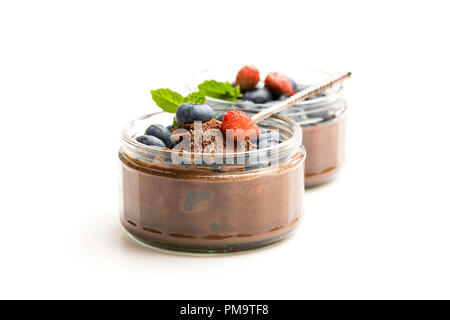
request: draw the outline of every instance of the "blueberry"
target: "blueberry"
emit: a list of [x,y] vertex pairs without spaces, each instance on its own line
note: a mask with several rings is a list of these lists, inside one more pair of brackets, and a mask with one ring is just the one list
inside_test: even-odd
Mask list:
[[170,125],[166,127],[169,131],[170,133],[173,128],[173,125]]
[[171,132],[163,125],[158,124],[154,124],[152,125],[146,129],[145,134],[146,135],[153,136],[161,140],[165,143],[166,146],[171,147],[172,143],[171,138]]
[[284,141],[283,137],[280,135],[278,131],[266,130],[268,131],[261,132],[258,138],[253,138],[250,140],[254,143],[257,143],[259,148],[261,149],[270,146],[278,144]]
[[258,145],[258,149],[262,149],[277,145],[278,144],[280,143],[276,141],[268,140],[267,139],[265,140],[260,141]]
[[186,103],[179,106],[176,112],[176,120],[179,126],[186,124],[193,123],[196,121],[207,122],[214,118],[214,113],[213,109],[209,106],[205,104],[190,103]]
[[251,101],[255,103],[265,103],[272,100],[274,98],[272,94],[267,88],[263,87],[262,88],[258,88],[251,90],[245,92],[242,99],[244,100]]
[[166,146],[163,141],[153,136],[149,135],[143,135],[138,137],[137,136],[136,141],[149,146],[156,146],[160,147],[165,148]]
[[216,120],[221,121],[223,122],[224,114],[222,114],[218,116],[217,115]]
[[262,132],[259,137],[259,141],[266,140],[277,142],[282,142],[283,140],[283,138],[278,131],[267,130],[269,131]]

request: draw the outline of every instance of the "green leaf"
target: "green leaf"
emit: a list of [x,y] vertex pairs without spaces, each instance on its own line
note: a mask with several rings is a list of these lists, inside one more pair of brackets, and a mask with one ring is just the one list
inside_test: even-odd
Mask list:
[[173,120],[173,129],[175,129],[179,128],[179,126],[176,120],[176,117],[174,117]]
[[202,104],[205,103],[205,97],[206,99],[205,92],[202,90],[194,92],[193,92],[184,98],[184,103],[198,103]]
[[161,88],[163,89],[151,90],[152,98],[159,107],[163,110],[169,113],[175,113],[179,105],[183,103],[184,99],[182,95],[178,93],[166,88]]
[[236,101],[237,98],[241,97],[239,86],[234,87],[228,82],[220,82],[213,80],[207,80],[198,86],[200,90],[204,92],[206,96],[219,99],[230,101]]

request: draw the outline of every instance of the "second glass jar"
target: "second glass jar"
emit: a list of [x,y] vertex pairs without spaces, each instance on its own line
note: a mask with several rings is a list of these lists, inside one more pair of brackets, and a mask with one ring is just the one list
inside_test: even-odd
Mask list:
[[[327,90],[324,94],[310,98],[279,113],[290,118],[301,126],[303,131],[303,144],[308,154],[305,165],[305,187],[312,187],[328,181],[334,178],[342,167],[345,160],[346,118],[347,103],[343,95],[343,86],[339,85]],[[228,81],[232,82],[240,67],[228,67],[226,68],[211,68],[197,74],[193,78],[187,85],[187,89],[191,91],[196,90],[197,85],[206,80]],[[300,85],[311,85],[329,77],[329,73],[311,69],[300,69],[290,68],[285,74],[295,80]],[[250,101],[239,100],[235,103],[207,97],[207,104],[217,107],[240,109],[244,111],[248,109],[263,109],[268,107],[271,103],[261,104],[256,104]],[[261,77],[270,70],[260,69]],[[279,71],[275,68],[269,71]]]

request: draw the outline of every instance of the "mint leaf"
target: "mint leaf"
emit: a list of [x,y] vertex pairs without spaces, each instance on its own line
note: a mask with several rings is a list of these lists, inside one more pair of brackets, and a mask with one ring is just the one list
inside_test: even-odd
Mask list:
[[206,99],[205,92],[201,90],[199,91],[193,92],[184,98],[184,103],[197,103],[201,104],[205,103],[205,97]]
[[173,120],[173,129],[175,129],[179,128],[179,126],[176,120],[176,117],[174,117]]
[[234,87],[228,82],[220,82],[213,80],[207,80],[198,86],[200,90],[205,92],[206,96],[219,99],[230,101],[236,101],[237,98],[241,97],[241,95],[239,87]]
[[164,87],[163,89],[151,90],[152,98],[159,107],[164,111],[171,113],[175,113],[179,105],[184,102],[184,97],[180,94]]

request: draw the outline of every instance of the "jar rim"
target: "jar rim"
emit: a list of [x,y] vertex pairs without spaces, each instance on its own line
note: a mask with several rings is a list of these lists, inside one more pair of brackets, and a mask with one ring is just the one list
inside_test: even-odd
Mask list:
[[[292,136],[285,141],[282,142],[263,149],[256,149],[247,151],[212,153],[204,153],[183,151],[183,153],[189,156],[218,157],[216,156],[229,157],[255,156],[263,152],[285,152],[298,147],[302,147],[302,129],[295,121],[283,116],[275,114],[261,122],[276,119],[285,123],[287,128],[292,129]],[[149,114],[130,121],[126,123],[122,130],[122,141],[126,149],[130,149],[142,155],[158,155],[163,157],[170,156],[175,153],[180,153],[180,150],[174,150],[166,148],[155,147],[145,145],[136,141],[134,137],[129,133],[129,129],[138,122],[143,121],[161,114],[169,114],[163,111]],[[230,111],[230,108],[212,108],[216,111]],[[249,109],[245,112],[256,113],[260,111],[260,110]]]

